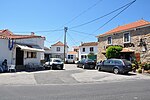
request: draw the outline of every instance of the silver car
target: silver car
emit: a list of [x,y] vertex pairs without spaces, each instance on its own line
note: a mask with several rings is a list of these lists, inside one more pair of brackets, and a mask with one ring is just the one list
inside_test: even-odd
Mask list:
[[45,69],[63,69],[64,65],[64,64],[60,58],[50,58],[50,60],[46,62],[45,63],[44,65]]

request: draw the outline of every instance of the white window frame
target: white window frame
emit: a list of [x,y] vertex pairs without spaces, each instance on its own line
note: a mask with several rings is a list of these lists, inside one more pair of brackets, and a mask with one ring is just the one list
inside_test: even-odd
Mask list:
[[[83,47],[82,50],[82,52],[85,52],[85,47]],[[84,49],[84,50],[83,51],[83,49]]]
[[[94,52],[94,47],[90,47],[90,52]],[[91,49],[92,49],[92,50],[91,51]]]
[[56,51],[59,52],[60,52],[60,47],[56,47]]
[[[127,32],[123,34],[123,43],[128,43],[132,42],[131,41],[131,36],[130,32]],[[129,41],[127,41],[125,42],[125,38],[124,35],[128,33],[129,35]]]
[[[107,44],[110,45],[112,45],[112,36],[108,36],[110,37],[107,37]],[[109,44],[108,42],[108,38],[111,38],[111,43]]]

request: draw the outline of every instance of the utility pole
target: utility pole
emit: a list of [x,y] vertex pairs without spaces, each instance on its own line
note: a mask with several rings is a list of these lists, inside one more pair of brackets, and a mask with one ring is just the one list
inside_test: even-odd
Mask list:
[[69,27],[64,27],[64,62],[65,64],[66,53],[65,55],[66,49],[66,35],[68,28]]

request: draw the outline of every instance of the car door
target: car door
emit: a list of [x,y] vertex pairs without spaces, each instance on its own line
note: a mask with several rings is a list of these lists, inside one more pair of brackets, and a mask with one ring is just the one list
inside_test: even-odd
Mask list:
[[107,61],[106,59],[103,63],[103,65],[102,70],[111,71],[111,70],[114,65],[114,61],[109,59]]
[[102,68],[102,70],[106,70],[107,72],[109,64],[109,60],[104,60],[102,64],[101,70]]
[[112,71],[114,66],[115,66],[115,64],[114,60],[110,59],[109,62],[109,63],[107,67],[108,71]]
[[83,61],[84,63],[83,59],[78,62],[78,66],[81,67],[83,66]]

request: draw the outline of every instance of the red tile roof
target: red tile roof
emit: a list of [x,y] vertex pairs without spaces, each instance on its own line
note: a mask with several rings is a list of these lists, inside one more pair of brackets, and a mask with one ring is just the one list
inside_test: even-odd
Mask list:
[[134,52],[134,50],[127,48],[123,48],[121,52]]
[[73,51],[68,51],[68,54],[73,54],[71,55],[79,54],[77,52]]
[[150,25],[150,22],[144,20],[141,20],[131,23],[125,25],[119,26],[103,34],[99,35],[101,37],[102,36],[109,35],[110,34],[119,32],[127,30],[136,28],[141,26]]
[[87,42],[89,43],[84,43],[80,45],[82,46],[97,46],[98,44],[98,42]]
[[58,41],[58,42],[52,45],[53,46],[64,46],[64,44],[60,41]]
[[45,38],[45,37],[33,35],[34,34],[30,35],[16,35],[14,34],[10,31],[6,29],[7,30],[0,30],[0,38],[4,38],[15,39],[20,39],[33,38]]

